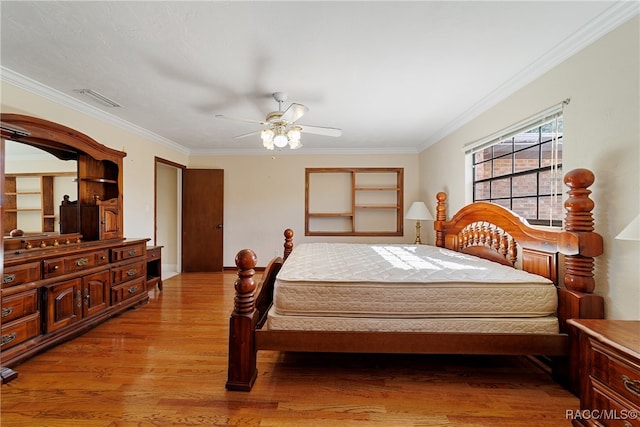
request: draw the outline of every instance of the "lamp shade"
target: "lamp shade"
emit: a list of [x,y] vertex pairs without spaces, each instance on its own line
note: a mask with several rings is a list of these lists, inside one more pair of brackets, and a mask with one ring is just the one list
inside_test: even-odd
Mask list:
[[614,239],[623,240],[636,240],[636,241],[640,240],[640,215],[637,215]]
[[411,220],[433,220],[433,218],[426,206],[424,202],[413,202],[413,203],[407,212],[405,218]]

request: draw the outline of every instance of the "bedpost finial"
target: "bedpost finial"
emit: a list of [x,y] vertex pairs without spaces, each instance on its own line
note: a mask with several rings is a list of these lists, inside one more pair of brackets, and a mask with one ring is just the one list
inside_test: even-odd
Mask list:
[[568,186],[573,189],[582,188],[586,188],[592,185],[595,180],[595,176],[593,172],[588,169],[582,168],[570,170],[565,176],[564,179],[564,183]]
[[255,253],[250,249],[243,249],[236,254],[235,261],[236,265],[239,270],[247,270],[254,269],[257,263],[257,257]]
[[436,196],[436,199],[440,202],[444,202],[447,198],[447,194],[444,192],[438,192]]
[[288,228],[284,231],[284,235],[285,239],[284,248],[283,259],[286,260],[292,251],[293,249],[293,240],[294,232],[293,230]]

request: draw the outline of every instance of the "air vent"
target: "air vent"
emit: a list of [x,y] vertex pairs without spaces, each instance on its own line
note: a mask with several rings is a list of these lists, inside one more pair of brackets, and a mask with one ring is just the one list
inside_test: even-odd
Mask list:
[[101,94],[96,92],[91,89],[74,89],[73,91],[87,96],[100,103],[106,106],[111,107],[121,107],[120,104],[112,100]]

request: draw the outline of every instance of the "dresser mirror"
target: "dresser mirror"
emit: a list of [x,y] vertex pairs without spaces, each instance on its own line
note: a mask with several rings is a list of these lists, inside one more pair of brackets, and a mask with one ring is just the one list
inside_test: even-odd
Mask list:
[[26,236],[55,233],[75,233],[80,231],[79,224],[61,230],[60,215],[60,206],[63,200],[75,201],[78,197],[78,185],[77,181],[78,167],[77,159],[71,158],[63,160],[44,150],[30,145],[10,140],[5,140],[5,192],[4,196],[5,204],[4,232],[5,238],[9,237],[10,230],[18,229],[23,231]]
[[48,246],[48,237],[54,243],[58,235],[81,235],[81,241],[123,239],[122,194],[122,160],[126,153],[108,148],[90,137],[66,126],[35,117],[16,114],[1,113],[2,137],[4,141],[4,168],[1,181],[4,185],[3,224],[4,248],[13,247],[21,240],[28,246],[27,240],[34,238],[41,247]]

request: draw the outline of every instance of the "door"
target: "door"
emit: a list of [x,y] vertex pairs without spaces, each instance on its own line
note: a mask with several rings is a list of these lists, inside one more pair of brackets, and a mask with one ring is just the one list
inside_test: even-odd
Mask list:
[[182,216],[183,224],[182,247],[182,272],[220,272],[223,268],[223,217],[224,171],[217,169],[186,169],[183,173],[183,189]]

